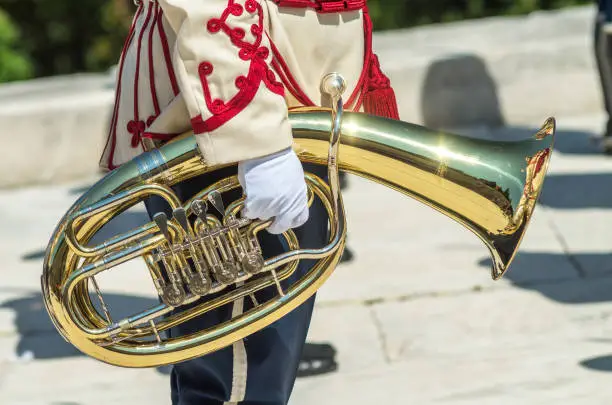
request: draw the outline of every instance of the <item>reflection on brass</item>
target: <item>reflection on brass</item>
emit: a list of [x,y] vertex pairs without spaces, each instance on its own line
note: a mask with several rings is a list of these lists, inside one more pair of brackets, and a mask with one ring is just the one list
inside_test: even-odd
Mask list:
[[[330,218],[330,234],[327,244],[317,249],[301,248],[294,232],[289,230],[283,236],[289,251],[277,256],[264,258],[257,236],[270,225],[272,221],[251,221],[240,216],[244,200],[224,201],[223,194],[240,187],[236,176],[227,177],[203,190],[188,201],[180,201],[170,187],[199,175],[221,169],[204,164],[193,134],[187,134],[145,153],[110,173],[91,188],[73,205],[59,222],[48,245],[41,279],[44,302],[54,325],[65,339],[84,353],[106,363],[127,367],[153,367],[180,362],[219,350],[271,324],[304,302],[317,291],[335,269],[343,252],[346,234],[344,208],[338,182],[338,171],[342,170],[384,185],[418,200],[461,224],[481,239],[493,258],[492,277],[496,280],[503,276],[517,251],[539,196],[551,155],[555,128],[554,119],[549,118],[534,137],[518,142],[496,142],[437,132],[410,123],[343,111],[341,94],[345,85],[341,77],[335,74],[325,78],[322,88],[329,93],[333,108],[291,109],[289,116],[293,129],[296,150],[302,162],[324,165],[328,168],[328,183],[310,173],[306,173],[310,205],[317,197],[322,203]],[[93,285],[101,301],[103,295],[95,283],[95,275],[113,270],[117,265],[139,258],[143,260],[160,299],[160,304],[123,319],[113,318],[105,304],[101,314],[92,301],[88,286]],[[174,215],[170,218],[158,213],[153,221],[126,233],[115,236],[96,246],[87,243],[108,222],[129,208],[154,195],[166,199]],[[164,331],[221,306],[228,305],[248,296],[255,307],[230,321],[190,335],[166,337]],[[301,259],[312,259],[315,263],[311,270],[292,285],[285,284]],[[276,293],[273,298],[263,302],[256,294],[263,289]]]
[[446,162],[442,161],[439,165],[436,171],[436,176],[443,178],[445,177],[447,172],[447,167],[448,169]]

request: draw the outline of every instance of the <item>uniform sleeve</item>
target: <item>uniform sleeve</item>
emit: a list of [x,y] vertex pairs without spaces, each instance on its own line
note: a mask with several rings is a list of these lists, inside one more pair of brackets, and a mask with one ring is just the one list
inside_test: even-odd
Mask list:
[[178,82],[189,112],[193,129],[205,159],[210,165],[231,163],[267,155],[291,146],[292,138],[283,86],[270,68],[271,55],[268,36],[265,31],[265,11],[257,0],[158,0],[176,36],[176,43],[173,56],[173,60]]

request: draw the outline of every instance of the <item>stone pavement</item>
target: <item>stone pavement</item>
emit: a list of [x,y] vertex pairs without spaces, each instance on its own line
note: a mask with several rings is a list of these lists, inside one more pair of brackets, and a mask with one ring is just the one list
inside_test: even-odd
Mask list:
[[[558,116],[559,129],[554,157],[541,201],[514,265],[503,281],[491,282],[486,248],[475,236],[439,213],[379,185],[352,176],[345,196],[349,225],[349,245],[356,255],[354,262],[341,265],[320,292],[309,341],[332,343],[338,350],[339,370],[331,374],[298,380],[291,403],[295,405],[445,404],[556,404],[589,405],[610,404],[612,392],[612,258],[607,229],[612,220],[612,159],[601,155],[588,140],[603,127],[603,116]],[[153,369],[136,370],[115,368],[87,358],[65,343],[52,327],[40,300],[39,281],[42,254],[55,223],[89,182],[61,186],[29,188],[0,192],[0,340],[0,405],[52,405],[169,404],[168,375]],[[137,280],[145,274],[132,267],[101,280],[110,309],[139,309],[152,302],[153,295]],[[494,139],[521,138],[531,135],[542,122],[534,122],[532,127],[507,127],[497,131],[473,130],[465,132]],[[142,210],[124,215],[122,228],[145,221]]]

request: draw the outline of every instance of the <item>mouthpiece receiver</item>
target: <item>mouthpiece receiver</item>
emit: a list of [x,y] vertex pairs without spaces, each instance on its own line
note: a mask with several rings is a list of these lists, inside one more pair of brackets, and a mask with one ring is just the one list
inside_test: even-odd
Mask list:
[[322,92],[329,95],[334,100],[339,98],[343,95],[346,90],[347,85],[345,80],[341,74],[337,73],[330,73],[325,76],[322,81],[321,88]]

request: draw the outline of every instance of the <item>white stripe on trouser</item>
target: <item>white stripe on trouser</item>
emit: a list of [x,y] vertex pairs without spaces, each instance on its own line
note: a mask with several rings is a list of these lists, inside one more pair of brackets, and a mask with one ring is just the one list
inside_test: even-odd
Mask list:
[[[229,402],[225,402],[224,405],[233,405],[244,400],[246,394],[247,374],[247,355],[245,346],[242,339],[233,344],[233,366],[232,385],[231,396]],[[244,298],[240,298],[234,302],[232,314],[232,318],[239,316],[243,313]]]

